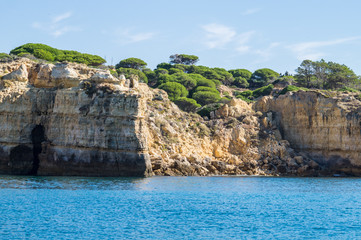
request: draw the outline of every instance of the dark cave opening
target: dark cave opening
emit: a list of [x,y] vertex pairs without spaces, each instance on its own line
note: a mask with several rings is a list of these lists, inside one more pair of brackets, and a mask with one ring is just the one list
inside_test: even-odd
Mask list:
[[45,135],[45,131],[43,126],[41,125],[36,125],[34,129],[32,130],[31,134],[31,138],[33,146],[33,167],[30,174],[32,175],[36,175],[39,167],[40,162],[39,158],[39,154],[42,152],[42,148],[41,144],[46,140]]

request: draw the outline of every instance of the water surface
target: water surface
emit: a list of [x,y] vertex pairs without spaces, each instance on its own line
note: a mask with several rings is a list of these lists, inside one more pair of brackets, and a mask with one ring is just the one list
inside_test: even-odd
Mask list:
[[212,239],[267,239],[271,238],[288,239],[319,238],[323,239],[334,238],[340,239],[361,238],[361,179],[355,178],[281,178],[259,177],[163,177],[141,178],[93,178],[71,177],[26,177],[0,176],[0,238],[5,239]]

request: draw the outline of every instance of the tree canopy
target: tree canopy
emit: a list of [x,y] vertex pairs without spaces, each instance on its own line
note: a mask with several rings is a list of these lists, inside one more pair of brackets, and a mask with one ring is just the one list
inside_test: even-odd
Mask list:
[[147,63],[142,60],[138,58],[128,58],[123,60],[122,60],[114,67],[119,68],[131,68],[139,70],[141,70],[147,66]]
[[100,56],[88,54],[70,50],[62,50],[54,48],[44,44],[39,44],[29,43],[20,46],[10,51],[10,54],[22,56],[28,54],[34,55],[35,57],[49,61],[64,61],[82,63],[93,66],[98,66],[106,62],[105,59],[101,58]]
[[175,54],[170,56],[170,63],[173,64],[180,64],[189,65],[193,65],[198,62],[199,58],[198,57],[194,55],[179,54]]
[[271,69],[267,68],[263,68],[255,71],[252,75],[250,79],[250,86],[253,87],[261,87],[267,85],[271,82],[275,80],[279,75],[279,74]]
[[234,69],[227,71],[232,74],[234,78],[239,77],[241,77],[247,80],[248,81],[249,81],[252,75],[252,72],[246,69]]
[[327,62],[323,59],[319,61],[304,60],[301,64],[296,70],[297,75],[296,73],[295,77],[297,82],[300,86],[309,88],[311,87],[327,89],[334,89],[338,88],[352,84],[359,79],[357,76],[350,68],[345,65],[332,62]]
[[185,87],[181,84],[176,82],[168,82],[159,86],[159,88],[165,90],[168,94],[170,100],[173,101],[174,101],[182,97],[187,97],[188,93],[188,92]]

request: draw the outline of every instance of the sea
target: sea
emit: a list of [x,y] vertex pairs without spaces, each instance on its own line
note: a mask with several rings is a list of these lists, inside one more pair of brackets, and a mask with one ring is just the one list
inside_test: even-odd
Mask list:
[[161,177],[139,178],[106,178],[15,176],[0,176],[0,239],[7,239],[361,239],[361,178],[302,178],[280,177]]

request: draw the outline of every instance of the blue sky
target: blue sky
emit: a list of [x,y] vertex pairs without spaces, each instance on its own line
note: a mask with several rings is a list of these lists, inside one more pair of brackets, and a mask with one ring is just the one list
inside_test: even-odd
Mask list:
[[175,1],[155,0],[85,1],[75,0],[49,1],[1,0],[1,23],[0,52],[8,53],[11,49],[26,43],[43,43],[61,49],[67,49],[99,55],[107,59],[108,64],[114,65],[123,59],[130,57],[140,58],[147,62],[150,68],[155,68],[158,63],[169,61],[169,56],[176,53],[181,53],[197,55],[200,59],[198,64],[213,67],[222,67],[227,69],[244,68],[251,70],[267,67],[279,72],[294,71],[304,59],[318,60],[322,58],[349,66],[356,74],[361,75],[361,16],[361,1],[357,0],[336,1],[332,0],[272,0],[233,0],[215,1],[191,0]]

